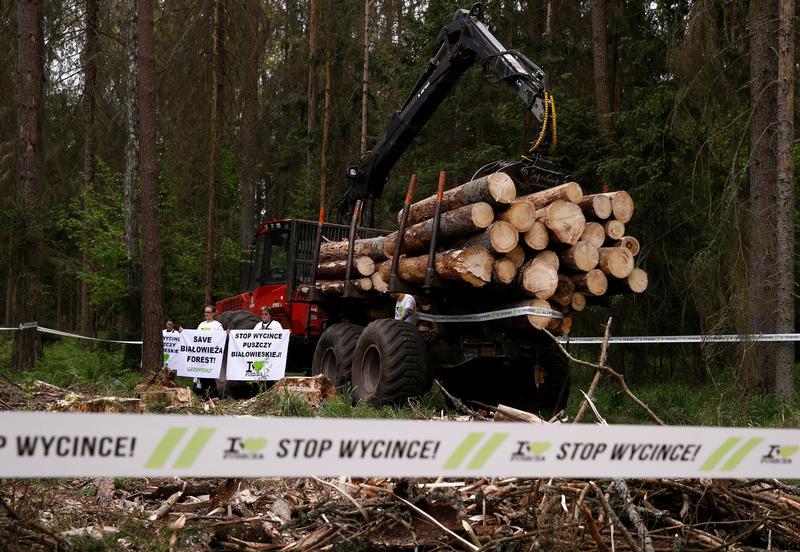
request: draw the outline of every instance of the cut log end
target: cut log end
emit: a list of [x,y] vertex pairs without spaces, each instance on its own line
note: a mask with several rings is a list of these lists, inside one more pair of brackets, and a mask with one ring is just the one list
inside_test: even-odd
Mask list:
[[[539,315],[532,315],[527,315],[530,325],[539,330],[552,329],[554,323],[558,323],[560,326],[560,319],[552,317]],[[552,305],[547,300],[537,299],[530,303],[530,306],[540,308],[553,310]]]
[[599,260],[598,248],[593,244],[587,241],[579,241],[576,245],[569,247],[561,252],[560,258],[565,267],[585,272],[596,267]]
[[634,268],[634,262],[632,253],[627,248],[617,247],[603,247],[598,249],[600,256],[598,266],[604,273],[615,278],[620,279],[626,278],[630,275]]
[[608,281],[606,276],[602,270],[598,269],[593,269],[585,273],[570,276],[570,279],[576,284],[576,290],[598,296],[605,294],[608,288]]
[[612,202],[610,197],[600,194],[585,196],[580,203],[580,207],[585,214],[587,218],[595,220],[606,220],[612,215]]
[[514,264],[516,269],[519,269],[525,261],[525,253],[522,247],[519,245],[510,251],[511,252],[506,253],[506,257],[510,259]]
[[497,203],[508,204],[512,202],[516,197],[516,187],[511,177],[501,171],[488,176],[488,184],[489,192],[492,197]]
[[581,236],[579,241],[586,241],[593,244],[596,247],[602,247],[605,241],[606,235],[603,225],[597,222],[587,222],[583,233]]
[[492,277],[493,281],[503,284],[508,284],[512,282],[516,276],[517,268],[512,260],[506,257],[504,257],[494,260]]
[[585,229],[586,220],[579,206],[573,203],[558,200],[545,207],[543,213],[537,212],[537,218],[544,222],[554,240],[562,244],[573,245],[578,242]]
[[612,206],[612,212],[615,219],[623,223],[626,223],[630,221],[634,212],[634,202],[630,195],[624,191],[618,191],[602,194],[610,198]]
[[630,275],[627,278],[627,283],[633,293],[642,293],[648,288],[648,276],[646,272],[639,268],[634,268]]
[[546,249],[549,243],[549,235],[546,226],[541,222],[537,221],[532,224],[530,229],[524,234],[524,241],[527,246],[536,251],[540,251]]
[[586,298],[583,292],[577,291],[572,296],[571,306],[572,310],[578,312],[583,311],[586,307],[587,303]]
[[527,201],[522,200],[518,201],[514,201],[508,208],[498,216],[498,219],[510,223],[515,227],[517,231],[523,233],[528,231],[535,222],[535,211],[534,205]]
[[605,223],[604,226],[605,233],[610,240],[620,240],[625,234],[625,224],[618,220],[610,220]]

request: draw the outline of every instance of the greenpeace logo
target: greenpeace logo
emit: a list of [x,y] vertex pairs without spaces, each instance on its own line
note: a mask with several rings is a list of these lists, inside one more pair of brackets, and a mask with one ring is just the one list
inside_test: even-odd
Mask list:
[[528,462],[537,461],[546,461],[544,454],[549,449],[551,445],[549,442],[532,441],[517,441],[517,449],[511,456],[511,461],[524,461]]
[[235,437],[228,437],[229,447],[223,451],[223,459],[248,460],[264,460],[263,450],[266,446],[268,442],[266,438],[259,438],[251,437],[247,438]]
[[799,446],[776,445],[769,445],[769,449],[767,453],[763,455],[760,461],[763,464],[792,464],[792,457],[800,448]]

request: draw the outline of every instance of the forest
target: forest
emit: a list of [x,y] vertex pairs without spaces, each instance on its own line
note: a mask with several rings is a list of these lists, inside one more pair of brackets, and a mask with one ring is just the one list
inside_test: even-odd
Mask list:
[[[350,184],[344,173],[378,140],[439,45],[438,32],[464,4],[453,0],[309,0],[185,1],[17,0],[0,6],[0,90],[0,204],[7,219],[0,229],[0,297],[5,328],[36,321],[39,325],[96,337],[144,339],[144,370],[156,369],[165,317],[191,328],[201,319],[202,305],[239,293],[253,234],[260,221],[295,217],[315,221],[322,206],[333,216]],[[626,190],[636,200],[635,229],[644,247],[636,260],[651,276],[646,295],[619,297],[576,318],[573,335],[599,335],[604,320],[613,315],[615,335],[793,333],[797,298],[795,128],[796,9],[792,0],[495,0],[484,2],[484,22],[508,50],[519,50],[545,70],[557,105],[558,145],[551,159],[587,191]],[[519,158],[535,138],[531,116],[510,88],[475,65],[460,81],[395,167],[375,210],[375,226],[392,229],[411,174],[419,176],[418,198],[434,193],[438,171],[446,171],[448,188],[468,181],[477,169],[494,160]],[[748,391],[767,391],[787,399],[794,398],[794,343],[675,347],[631,347],[611,352],[619,370],[657,380],[668,355],[671,376],[690,383],[725,377]],[[40,353],[35,330],[15,331],[11,363],[14,371],[30,370]],[[126,346],[126,364],[137,369],[139,348]]]

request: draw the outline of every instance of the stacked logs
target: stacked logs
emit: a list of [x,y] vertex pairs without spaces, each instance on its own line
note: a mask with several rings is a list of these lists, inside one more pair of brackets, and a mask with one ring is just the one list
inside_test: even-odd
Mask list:
[[[495,310],[509,306],[529,305],[565,312],[565,319],[529,316],[524,323],[539,329],[568,332],[568,313],[583,310],[589,300],[606,295],[625,293],[642,293],[647,287],[647,274],[633,262],[640,249],[639,240],[626,234],[626,226],[635,210],[630,194],[622,191],[585,195],[580,185],[573,182],[518,197],[514,181],[505,173],[494,173],[446,191],[442,197],[436,256],[434,264],[439,286],[449,286],[448,282],[460,282],[471,287],[509,290],[509,299],[518,299],[506,305],[493,305],[486,310]],[[400,280],[417,285],[424,283],[428,264],[428,251],[432,237],[436,195],[410,205],[397,273]],[[356,240],[350,276],[358,290],[385,291],[390,278],[391,261],[398,244],[398,231],[383,237]],[[348,246],[346,241],[322,243],[316,283],[323,293],[342,294]]]

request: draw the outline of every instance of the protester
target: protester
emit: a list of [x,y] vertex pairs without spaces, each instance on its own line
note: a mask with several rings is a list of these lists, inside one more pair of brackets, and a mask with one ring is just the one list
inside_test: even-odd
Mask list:
[[281,324],[276,320],[272,320],[272,314],[271,309],[267,306],[263,306],[261,309],[261,321],[254,326],[253,330],[282,330],[283,328]]
[[[214,305],[206,305],[204,309],[204,320],[198,325],[197,330],[206,331],[223,331],[224,329],[221,323],[214,319],[216,313],[216,309]],[[199,396],[210,397],[216,394],[216,383],[214,378],[193,378],[194,390]]]
[[417,319],[417,310],[415,298],[411,294],[395,293],[391,296],[396,299],[395,314],[395,319],[413,324],[415,324]]
[[166,321],[166,326],[164,330],[162,330],[162,335],[165,336],[179,333],[179,331],[174,325],[174,321],[170,319]]

